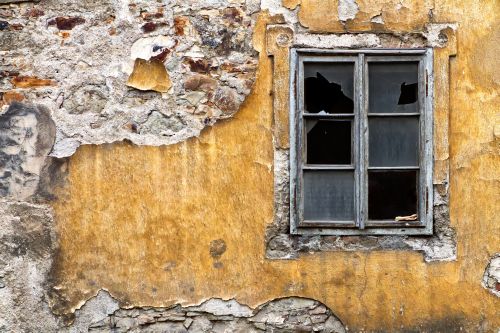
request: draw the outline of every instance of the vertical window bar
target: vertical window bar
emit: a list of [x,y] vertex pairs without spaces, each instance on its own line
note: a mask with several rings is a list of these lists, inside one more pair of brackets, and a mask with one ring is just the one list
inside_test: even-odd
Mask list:
[[290,81],[290,108],[289,119],[290,125],[289,129],[290,137],[290,156],[289,163],[290,195],[290,208],[289,212],[290,216],[290,231],[292,235],[297,232],[299,210],[298,208],[300,199],[298,191],[298,173],[297,152],[300,142],[297,135],[298,108],[297,104],[300,104],[298,84],[300,84],[298,73],[299,60],[296,49],[291,49],[290,63],[289,65],[291,70]]
[[298,205],[298,221],[299,225],[304,219],[303,215],[304,211],[303,181],[303,170],[305,151],[305,141],[303,128],[304,124],[303,114],[304,106],[304,63],[302,58],[300,58],[299,65],[298,74],[299,82],[298,86],[299,98],[297,114],[297,121],[298,125],[297,127],[299,142],[299,146],[297,160],[297,173],[298,177],[297,188],[297,195],[299,196]]
[[420,168],[419,170],[418,203],[418,219],[423,226],[426,222],[426,180],[427,174],[425,164],[425,152],[426,146],[425,125],[426,125],[425,118],[425,106],[427,83],[425,73],[425,65],[423,60],[420,60],[418,64],[418,99],[420,116],[419,117],[419,164]]
[[426,49],[426,54],[423,61],[423,75],[425,75],[426,89],[426,95],[422,104],[422,111],[421,120],[423,123],[423,132],[422,134],[424,142],[421,167],[422,171],[425,175],[423,187],[425,187],[427,195],[426,202],[426,207],[423,207],[423,212],[422,219],[426,224],[426,229],[430,234],[433,229],[433,164],[433,115],[432,111],[433,91],[433,82],[429,76],[433,71],[433,56],[432,49]]
[[355,109],[355,116],[354,120],[355,124],[355,146],[354,150],[355,158],[355,184],[356,194],[355,199],[356,215],[356,226],[361,229],[364,229],[364,225],[363,210],[362,206],[364,201],[362,198],[363,178],[363,164],[364,166],[362,155],[363,150],[362,145],[363,140],[362,135],[362,122],[364,105],[363,100],[363,92],[364,80],[363,76],[364,70],[364,54],[359,53],[356,61],[355,76],[355,94],[356,98]]
[[360,204],[361,208],[360,223],[360,228],[364,230],[368,215],[368,176],[367,172],[368,158],[368,120],[367,118],[369,101],[368,68],[368,63],[364,54],[359,54],[362,59],[360,77],[362,78],[361,87],[361,102],[359,122],[360,124],[360,162],[359,166],[360,172],[360,180],[361,184],[360,189]]

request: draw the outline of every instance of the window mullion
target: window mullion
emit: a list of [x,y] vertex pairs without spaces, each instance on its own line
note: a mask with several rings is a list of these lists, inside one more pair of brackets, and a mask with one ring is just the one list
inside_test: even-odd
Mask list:
[[365,228],[368,215],[368,177],[367,173],[368,157],[368,121],[367,116],[369,103],[368,102],[369,97],[368,74],[367,62],[366,57],[362,53],[362,64],[361,62],[362,71],[361,75],[362,79],[362,95],[361,93],[362,106],[360,110],[360,172],[361,176],[360,199],[361,212],[360,217],[360,224],[361,230]]
[[363,53],[359,53],[358,57],[356,77],[357,81],[356,87],[357,93],[356,126],[357,132],[355,136],[356,158],[356,191],[357,195],[356,199],[357,215],[357,225],[360,229],[364,229],[366,216],[366,205],[365,201],[366,181],[366,168],[364,155],[366,138],[365,137],[365,123],[366,111],[365,94],[366,90],[365,85],[365,57]]

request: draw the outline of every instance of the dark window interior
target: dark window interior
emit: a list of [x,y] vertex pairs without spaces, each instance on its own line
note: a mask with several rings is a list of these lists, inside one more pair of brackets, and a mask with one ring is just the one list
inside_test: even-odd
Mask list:
[[305,108],[308,113],[316,113],[323,112],[331,114],[340,113],[353,113],[354,109],[353,96],[353,78],[354,64],[350,63],[305,63],[304,70],[304,90]]
[[351,139],[352,141],[351,126],[352,122],[349,120],[318,120],[308,119],[306,122],[306,130],[307,164],[351,164],[352,155],[351,152]]
[[368,188],[369,189],[368,216],[369,220],[396,220],[396,217],[407,217],[417,213],[417,171],[412,170],[410,171],[369,171],[368,177],[369,181]]
[[419,160],[418,155],[419,121],[418,117],[370,117],[368,125],[369,127],[369,166],[382,167],[411,166],[419,166]]

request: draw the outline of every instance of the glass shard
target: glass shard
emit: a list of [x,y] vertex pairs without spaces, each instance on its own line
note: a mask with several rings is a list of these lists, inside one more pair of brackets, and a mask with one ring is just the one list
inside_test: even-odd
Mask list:
[[393,62],[389,63],[379,62],[371,62],[369,65],[369,113],[411,113],[418,112],[418,62]]
[[354,63],[312,63],[304,62],[304,98],[305,110],[309,113],[317,113],[321,112],[330,113],[353,113],[354,108],[353,97],[353,92],[354,88],[353,84],[353,80]]

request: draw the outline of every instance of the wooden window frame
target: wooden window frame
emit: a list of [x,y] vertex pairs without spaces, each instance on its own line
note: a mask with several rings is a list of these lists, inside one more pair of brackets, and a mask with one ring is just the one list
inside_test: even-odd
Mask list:
[[[433,167],[433,130],[432,93],[433,53],[432,48],[404,49],[365,49],[351,50],[306,49],[292,48],[290,56],[290,124],[290,230],[291,234],[310,235],[433,235],[432,171]],[[418,221],[371,221],[367,220],[368,210],[368,93],[368,62],[391,62],[418,61],[419,103],[419,121],[420,125],[419,142],[419,152]],[[354,63],[354,115],[334,114],[305,116],[338,119],[353,118],[353,166],[308,166],[307,169],[354,170],[355,221],[303,221],[303,210],[302,180],[304,141],[303,134],[304,113],[303,101],[304,61],[325,62],[347,62]],[[398,116],[398,112],[388,114],[376,114],[375,117]],[[394,167],[399,170],[405,167]],[[400,116],[410,116],[406,113]]]

